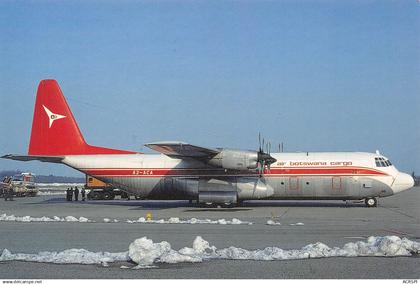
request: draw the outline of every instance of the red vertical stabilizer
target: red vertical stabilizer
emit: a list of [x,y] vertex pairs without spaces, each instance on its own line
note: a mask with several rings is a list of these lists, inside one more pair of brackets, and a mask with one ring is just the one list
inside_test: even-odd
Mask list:
[[97,154],[131,154],[136,153],[130,151],[110,149],[88,145],[85,141],[81,132],[65,99],[58,84],[55,80],[42,80],[39,85],[36,98],[28,155],[53,156],[78,155]]

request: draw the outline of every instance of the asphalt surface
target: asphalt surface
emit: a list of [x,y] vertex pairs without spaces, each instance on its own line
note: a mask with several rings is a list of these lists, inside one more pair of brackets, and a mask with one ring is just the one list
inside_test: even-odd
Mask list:
[[[341,246],[346,243],[357,241],[372,235],[376,236],[395,235],[420,242],[420,188],[414,188],[394,196],[380,199],[378,208],[366,208],[363,203],[345,203],[341,201],[262,201],[246,202],[244,207],[231,209],[199,208],[182,201],[134,201],[118,200],[110,201],[66,202],[63,196],[42,196],[30,198],[17,198],[12,202],[0,200],[0,214],[37,217],[46,216],[82,216],[98,222],[92,223],[70,223],[64,222],[44,223],[0,222],[0,249],[6,248],[13,252],[32,253],[43,251],[60,251],[70,248],[83,248],[93,252],[100,251],[118,252],[127,251],[130,243],[137,238],[145,236],[156,241],[168,241],[174,249],[191,246],[195,236],[201,236],[219,249],[230,246],[253,249],[275,246],[285,249],[300,248],[307,244],[320,241],[330,246]],[[109,267],[90,265],[50,264],[13,261],[0,263],[0,279],[97,278],[291,278],[313,279],[318,278],[350,279],[367,278],[420,279],[420,258],[416,256],[406,257],[376,257],[332,258],[280,261],[251,261],[211,260],[200,263],[159,264],[157,268],[136,270],[119,268],[123,265],[133,267],[132,263],[111,263]],[[253,225],[174,224],[102,223],[103,218],[118,219],[122,221],[145,217],[147,213],[152,213],[154,219],[177,217],[184,219],[194,218],[203,219],[237,219],[253,222]],[[273,218],[282,226],[267,226],[266,221]],[[301,221],[304,226],[290,226]]]

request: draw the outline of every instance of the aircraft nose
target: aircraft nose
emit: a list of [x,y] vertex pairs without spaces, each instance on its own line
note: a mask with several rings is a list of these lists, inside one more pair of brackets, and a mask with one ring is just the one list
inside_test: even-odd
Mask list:
[[414,185],[414,179],[409,175],[405,173],[398,173],[397,177],[396,177],[392,186],[392,191],[393,189],[394,194],[408,189],[413,187]]

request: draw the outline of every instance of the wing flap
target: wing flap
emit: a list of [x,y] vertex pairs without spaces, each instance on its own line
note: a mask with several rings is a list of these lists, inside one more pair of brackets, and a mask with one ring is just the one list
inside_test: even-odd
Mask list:
[[151,149],[166,155],[170,157],[177,158],[186,158],[205,159],[209,159],[213,157],[219,153],[219,150],[192,145],[188,143],[183,142],[179,142],[157,142],[145,144],[145,146]]

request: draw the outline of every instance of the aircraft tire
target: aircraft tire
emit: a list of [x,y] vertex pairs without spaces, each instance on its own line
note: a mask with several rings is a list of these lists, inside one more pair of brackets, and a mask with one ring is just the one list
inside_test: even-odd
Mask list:
[[222,206],[220,207],[225,208],[232,208],[236,206],[232,203],[224,203],[220,205]]
[[377,198],[373,197],[369,197],[365,199],[365,203],[367,207],[377,207]]
[[207,203],[202,203],[202,207],[203,206],[206,208],[212,208],[217,207],[217,204],[215,204],[211,202],[205,202]]

